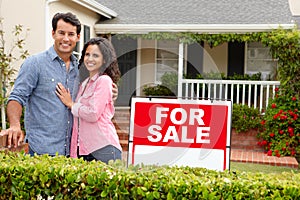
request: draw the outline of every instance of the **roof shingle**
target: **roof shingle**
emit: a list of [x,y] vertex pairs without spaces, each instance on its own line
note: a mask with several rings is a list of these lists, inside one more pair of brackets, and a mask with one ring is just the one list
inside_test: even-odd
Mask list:
[[119,15],[115,18],[110,20],[101,21],[102,24],[292,24],[293,17],[287,0],[251,0],[247,1],[243,0],[185,0],[186,1],[178,0],[108,0],[96,0],[101,4],[115,11]]

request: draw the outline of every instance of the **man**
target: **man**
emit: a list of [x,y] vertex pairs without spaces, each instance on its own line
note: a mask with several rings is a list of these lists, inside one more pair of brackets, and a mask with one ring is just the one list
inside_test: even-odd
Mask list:
[[[65,87],[69,89],[74,99],[77,92],[79,82],[78,69],[78,63],[76,58],[72,53],[76,45],[80,38],[81,24],[77,17],[71,13],[56,13],[52,20],[52,36],[54,43],[52,47],[45,51],[27,58],[22,65],[14,85],[14,88],[9,97],[7,107],[7,112],[8,120],[10,124],[10,128],[1,132],[2,135],[8,135],[8,146],[14,145],[16,147],[22,144],[24,139],[24,134],[21,130],[20,120],[23,106],[26,106],[25,115],[25,122],[26,138],[28,141],[30,155],[38,154],[61,155],[69,156],[70,144],[70,138],[72,130],[72,116],[70,111],[60,100],[55,93],[55,89],[58,82],[61,82]],[[114,96],[116,99],[117,90],[114,88]]]

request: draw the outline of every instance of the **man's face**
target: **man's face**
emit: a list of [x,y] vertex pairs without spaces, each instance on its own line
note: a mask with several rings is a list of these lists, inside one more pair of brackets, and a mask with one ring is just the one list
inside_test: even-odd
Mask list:
[[61,57],[70,56],[72,52],[80,38],[80,35],[77,35],[76,30],[77,30],[76,26],[74,26],[69,23],[67,23],[61,19],[60,19],[57,24],[57,28],[55,32],[53,30],[52,32],[52,36],[54,40],[54,48],[59,56]]

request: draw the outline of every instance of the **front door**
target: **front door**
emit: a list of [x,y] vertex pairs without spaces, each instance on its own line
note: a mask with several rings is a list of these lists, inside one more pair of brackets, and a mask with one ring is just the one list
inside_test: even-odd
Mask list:
[[136,75],[137,53],[137,41],[133,39],[129,38],[118,38],[116,36],[112,37],[112,42],[115,48],[117,55],[118,62],[121,73],[121,78],[119,82],[118,89],[118,96],[117,100],[115,104],[117,106],[130,106],[130,101],[131,97],[136,95]]
[[241,75],[245,74],[244,73],[244,69],[245,49],[245,43],[233,42],[229,42],[228,45],[228,72],[227,76],[232,76],[236,74]]

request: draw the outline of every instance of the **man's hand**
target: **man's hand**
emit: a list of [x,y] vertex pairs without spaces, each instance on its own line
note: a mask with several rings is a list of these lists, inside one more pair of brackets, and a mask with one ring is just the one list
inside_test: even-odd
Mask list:
[[0,133],[1,136],[7,135],[7,146],[8,148],[15,147],[15,148],[23,144],[24,142],[24,133],[21,129],[20,126],[13,126],[8,129],[4,130],[3,129]]
[[116,101],[118,97],[118,87],[114,82],[113,84],[113,88],[112,89],[113,95],[112,99],[113,97],[113,101]]

